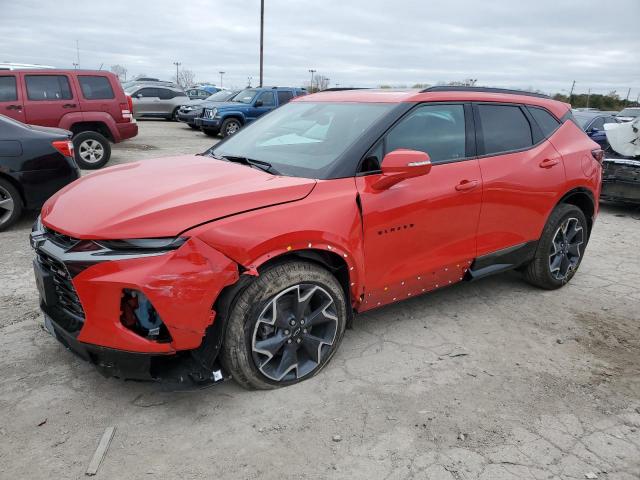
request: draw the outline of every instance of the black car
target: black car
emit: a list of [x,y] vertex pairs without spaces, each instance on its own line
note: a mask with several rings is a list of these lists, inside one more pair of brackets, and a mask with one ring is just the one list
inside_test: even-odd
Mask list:
[[72,133],[63,129],[26,125],[0,114],[0,230],[4,230],[17,221],[24,209],[39,209],[48,198],[61,188],[80,177],[80,172],[73,158],[74,154],[71,139]]
[[605,133],[604,125],[611,123],[619,123],[619,122],[614,115],[605,112],[591,111],[573,111],[573,115],[580,126],[587,134],[590,138],[599,144],[603,150],[608,151],[611,149]]
[[181,106],[176,116],[177,120],[188,124],[193,129],[199,129],[194,120],[202,115],[204,108],[210,108],[214,107],[216,103],[229,101],[238,94],[241,90],[222,90],[211,95],[201,102],[193,102],[187,105]]

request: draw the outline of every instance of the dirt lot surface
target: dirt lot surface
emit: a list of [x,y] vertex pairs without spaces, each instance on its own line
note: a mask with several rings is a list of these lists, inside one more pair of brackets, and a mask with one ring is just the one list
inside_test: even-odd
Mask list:
[[[297,386],[270,392],[248,392],[230,382],[207,389],[175,392],[158,385],[103,379],[91,366],[74,357],[43,330],[32,273],[28,233],[34,216],[28,216],[0,237],[0,479],[81,479],[106,427],[116,426],[115,436],[96,478],[109,479],[289,478],[390,479],[633,479],[640,479],[640,210],[604,205],[580,270],[569,286],[550,293],[530,287],[515,273],[463,284],[358,317],[334,359],[320,375]],[[114,148],[112,163],[204,150],[213,140],[174,122],[141,122],[139,137]]]

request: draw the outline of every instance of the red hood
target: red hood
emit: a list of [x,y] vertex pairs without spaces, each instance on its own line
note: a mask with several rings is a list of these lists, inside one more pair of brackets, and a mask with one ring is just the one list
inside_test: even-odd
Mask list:
[[248,166],[216,160],[205,156],[182,156],[148,160],[111,167],[81,178],[61,190],[46,202],[42,210],[42,221],[48,227],[75,238],[94,239],[119,239],[165,237],[174,236],[196,225],[240,212],[301,199],[308,195],[316,184],[315,180],[291,177],[275,176]]

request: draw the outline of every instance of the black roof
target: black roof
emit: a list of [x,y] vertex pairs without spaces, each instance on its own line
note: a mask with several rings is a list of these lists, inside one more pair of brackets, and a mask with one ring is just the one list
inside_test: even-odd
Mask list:
[[548,95],[537,93],[521,90],[486,87],[449,86],[434,86],[421,90],[421,93],[436,92],[441,92],[460,91],[493,93],[521,95],[541,98],[552,99]]

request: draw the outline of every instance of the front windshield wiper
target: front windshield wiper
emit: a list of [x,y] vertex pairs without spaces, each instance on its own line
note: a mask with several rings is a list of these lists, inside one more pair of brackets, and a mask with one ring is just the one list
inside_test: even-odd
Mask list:
[[250,166],[258,168],[266,172],[271,173],[275,175],[279,175],[279,172],[275,169],[271,163],[265,161],[253,159],[245,157],[237,156],[226,156],[228,155],[217,156],[212,153],[211,152],[211,156],[217,159],[226,160],[232,162],[239,163]]

